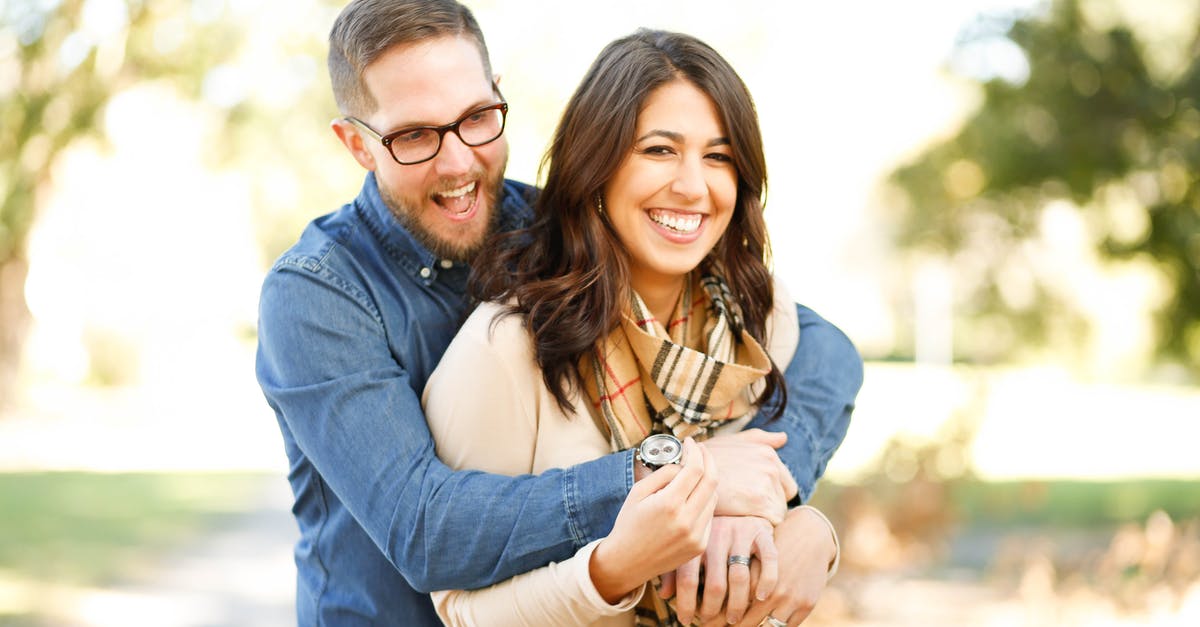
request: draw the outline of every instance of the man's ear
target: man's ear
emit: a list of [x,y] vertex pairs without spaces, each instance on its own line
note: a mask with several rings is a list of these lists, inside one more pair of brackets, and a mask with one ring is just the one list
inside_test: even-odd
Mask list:
[[361,166],[370,171],[374,171],[376,167],[374,156],[365,146],[361,133],[351,122],[339,118],[331,121],[330,126],[337,137]]

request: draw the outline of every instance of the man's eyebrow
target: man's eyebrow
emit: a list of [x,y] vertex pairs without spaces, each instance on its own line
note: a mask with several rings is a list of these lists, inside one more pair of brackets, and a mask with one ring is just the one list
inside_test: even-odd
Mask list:
[[[487,98],[478,101],[465,107],[454,119],[444,124],[448,124],[479,108],[499,103],[501,101],[494,98]],[[435,127],[443,126],[441,124],[437,124],[430,122],[422,123],[408,123],[401,125],[394,126],[392,130],[384,134],[394,133],[398,131],[416,128]]]
[[[681,133],[659,129],[654,129],[637,138],[635,143],[645,140],[652,137],[663,137],[677,143],[684,143],[684,137]],[[713,139],[707,142],[706,147],[711,147],[721,145],[730,145],[731,143],[728,137],[721,136]]]

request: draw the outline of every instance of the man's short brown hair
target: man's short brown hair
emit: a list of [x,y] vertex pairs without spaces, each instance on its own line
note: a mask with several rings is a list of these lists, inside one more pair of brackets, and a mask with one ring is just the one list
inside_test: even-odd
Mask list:
[[378,105],[363,81],[364,69],[394,46],[413,43],[444,36],[468,35],[476,41],[487,78],[491,80],[492,74],[487,49],[481,29],[470,10],[455,0],[354,0],[341,11],[330,32],[327,64],[335,100],[342,115],[364,117],[375,111]]

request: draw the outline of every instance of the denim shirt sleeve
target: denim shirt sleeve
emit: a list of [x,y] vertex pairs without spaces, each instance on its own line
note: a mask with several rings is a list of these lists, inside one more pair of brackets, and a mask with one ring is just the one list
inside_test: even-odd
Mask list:
[[863,382],[863,365],[861,357],[849,339],[836,327],[811,310],[796,304],[800,328],[799,344],[784,373],[788,395],[785,410],[777,420],[769,421],[769,407],[760,412],[746,427],[788,433],[787,444],[778,451],[779,457],[791,471],[799,486],[799,497],[802,502],[808,500],[831,458],[845,437],[857,394]]
[[361,289],[311,260],[282,260],[265,280],[260,304],[258,378],[267,398],[293,442],[316,469],[315,480],[324,482],[389,560],[418,591],[482,587],[567,557],[589,542],[607,535],[632,484],[632,452],[617,453],[574,467],[531,476],[508,477],[473,471],[453,472],[438,460],[420,404],[406,371],[389,351],[381,316]]

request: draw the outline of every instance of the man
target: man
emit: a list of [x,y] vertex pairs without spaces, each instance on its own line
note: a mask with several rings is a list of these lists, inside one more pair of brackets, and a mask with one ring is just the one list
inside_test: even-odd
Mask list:
[[[483,36],[469,11],[452,0],[357,0],[344,9],[331,31],[328,63],[335,99],[344,117],[331,124],[339,139],[368,173],[360,195],[338,211],[315,220],[276,263],[264,282],[260,307],[257,376],[282,430],[301,535],[295,550],[298,572],[297,609],[300,624],[437,625],[428,590],[482,587],[568,556],[585,544],[608,533],[636,473],[632,450],[535,477],[506,477],[474,472],[451,472],[436,457],[419,403],[419,393],[466,312],[467,262],[493,230],[515,228],[527,220],[535,189],[503,178],[508,147],[502,133],[506,107],[491,72]],[[798,535],[810,521],[782,510],[789,495],[805,500],[843,436],[861,379],[861,361],[845,336],[807,309],[800,308],[801,342],[786,375],[790,400],[783,418],[759,427],[787,433],[787,437],[752,431],[710,445],[722,473],[718,498],[732,510],[782,521],[776,536]],[[470,381],[462,381],[464,395],[472,393]]]

